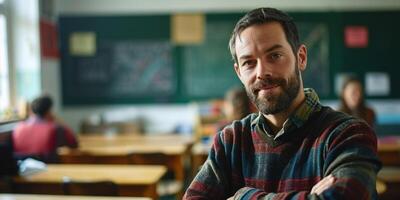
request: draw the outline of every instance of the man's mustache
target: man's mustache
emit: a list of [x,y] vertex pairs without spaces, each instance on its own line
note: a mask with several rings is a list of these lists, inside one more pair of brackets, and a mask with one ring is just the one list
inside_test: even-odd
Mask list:
[[262,89],[264,88],[268,88],[278,86],[285,86],[286,84],[286,80],[282,78],[277,78],[267,77],[269,78],[259,79],[251,88],[252,92],[256,94],[257,93]]

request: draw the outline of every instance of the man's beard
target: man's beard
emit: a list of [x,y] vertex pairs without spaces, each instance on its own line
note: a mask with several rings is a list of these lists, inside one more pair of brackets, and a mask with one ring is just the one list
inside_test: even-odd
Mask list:
[[[288,81],[282,78],[278,78],[266,77],[263,79],[258,81],[253,85],[246,88],[247,94],[251,100],[256,106],[259,111],[264,114],[276,114],[284,111],[289,108],[293,101],[297,96],[299,92],[300,84],[299,71],[297,66],[295,72],[289,77]],[[271,85],[276,85],[282,88],[282,93],[277,95],[272,94],[265,97],[263,96],[258,97],[257,95],[263,87],[273,86]]]

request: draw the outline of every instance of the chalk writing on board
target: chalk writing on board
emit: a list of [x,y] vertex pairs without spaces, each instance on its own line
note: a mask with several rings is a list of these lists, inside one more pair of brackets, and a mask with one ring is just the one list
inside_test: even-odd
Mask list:
[[173,94],[175,91],[174,75],[175,73],[172,64],[172,57],[171,53],[172,49],[171,45],[167,42],[145,41],[121,41],[119,42],[114,42],[113,49],[113,61],[111,64],[110,74],[113,75],[119,79],[118,81],[114,81],[109,86],[108,92],[111,94],[132,94],[139,95],[143,94],[151,96],[158,94],[156,93],[169,94]]
[[172,64],[172,47],[168,41],[135,41],[129,40],[127,41],[104,41],[99,44],[99,49],[97,55],[93,57],[83,58],[76,58],[74,66],[77,72],[78,88],[77,92],[81,92],[80,96],[98,97],[102,96],[109,97],[151,97],[159,95],[174,95],[176,88],[176,83],[175,70]]

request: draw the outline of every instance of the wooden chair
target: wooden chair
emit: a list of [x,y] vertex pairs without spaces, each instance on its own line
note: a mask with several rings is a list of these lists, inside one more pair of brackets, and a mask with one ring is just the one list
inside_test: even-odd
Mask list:
[[66,195],[81,195],[102,196],[118,196],[118,187],[114,182],[105,180],[106,181],[97,181],[93,182],[89,181],[88,182],[84,181],[74,181],[67,179],[63,180],[62,187],[65,196]]
[[16,159],[13,157],[13,153],[14,149],[13,150],[12,133],[12,128],[10,128],[10,129],[6,131],[0,130],[0,178],[4,176],[15,175],[17,174],[18,170]]

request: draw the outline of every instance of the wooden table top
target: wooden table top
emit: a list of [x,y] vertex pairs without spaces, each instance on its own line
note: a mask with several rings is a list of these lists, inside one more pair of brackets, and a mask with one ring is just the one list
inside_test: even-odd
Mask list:
[[90,196],[74,196],[54,195],[47,195],[27,194],[0,194],[0,200],[77,200],[75,199],[84,200],[151,200],[151,198],[141,197],[110,197]]
[[175,135],[135,135],[131,134],[113,135],[109,136],[96,134],[98,135],[78,135],[79,145],[79,150],[85,152],[93,154],[104,155],[117,155],[133,153],[163,153],[169,155],[176,155],[183,154],[194,141],[193,137],[189,136]]
[[95,134],[87,134],[83,135],[78,135],[78,140],[83,143],[90,142],[115,143],[114,142],[120,144],[124,142],[131,144],[131,143],[152,144],[158,144],[163,145],[161,144],[174,145],[181,144],[188,145],[194,143],[194,137],[189,135],[167,134],[148,134],[144,135],[132,134],[117,134],[113,135]]
[[49,164],[46,171],[39,172],[32,175],[21,177],[15,177],[14,182],[30,182],[55,183],[62,182],[66,178],[78,181],[101,181],[108,180],[120,185],[132,185],[153,184],[157,183],[166,172],[166,167],[154,165],[98,165],[76,164]]
[[[163,153],[169,155],[177,155],[184,154],[186,150],[187,146],[183,145],[167,145],[145,144],[125,144],[103,145],[105,146],[97,145],[90,145],[86,143],[80,145],[79,150],[83,152],[89,153],[93,155],[127,155],[131,153]],[[62,154],[62,152],[59,153]]]

